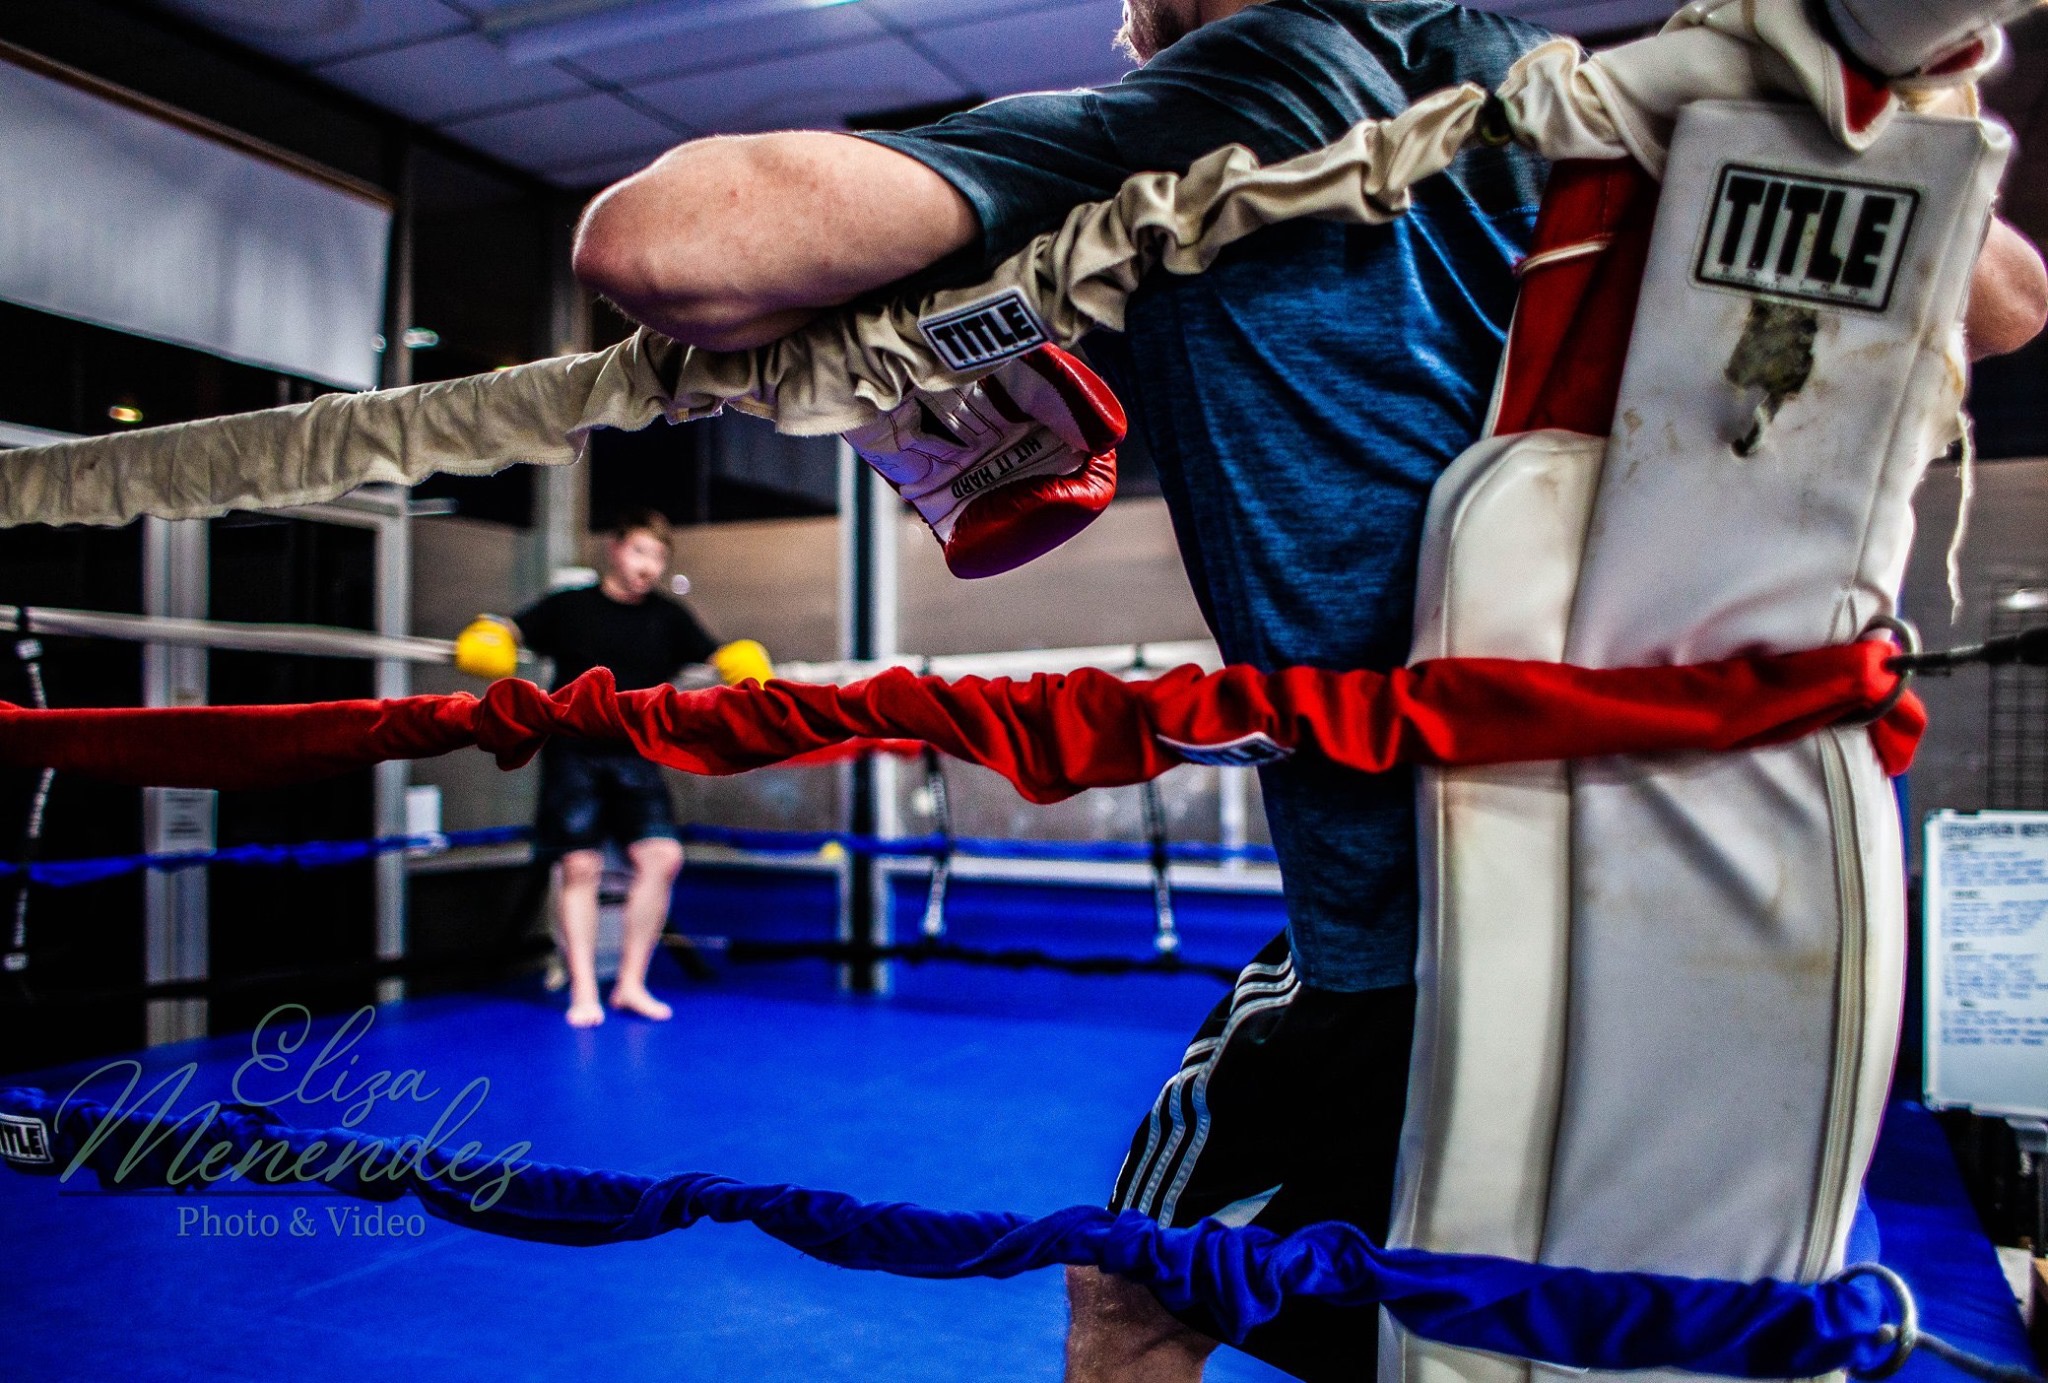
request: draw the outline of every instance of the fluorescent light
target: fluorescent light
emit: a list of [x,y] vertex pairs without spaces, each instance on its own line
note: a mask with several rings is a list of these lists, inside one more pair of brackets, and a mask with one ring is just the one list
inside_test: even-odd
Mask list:
[[483,34],[501,47],[511,62],[523,65],[576,56],[604,48],[712,27],[738,20],[833,7],[857,0],[531,0],[486,14],[480,23]]

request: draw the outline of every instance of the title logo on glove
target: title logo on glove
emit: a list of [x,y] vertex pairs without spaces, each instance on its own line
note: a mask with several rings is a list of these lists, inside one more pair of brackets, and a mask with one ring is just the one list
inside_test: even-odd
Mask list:
[[1695,282],[1834,306],[1881,313],[1887,310],[1921,195],[1913,189],[1835,180],[1739,165],[1723,166],[1701,240],[1694,274]]
[[1049,334],[1019,290],[1010,288],[947,312],[919,319],[919,328],[947,368],[956,372],[982,368],[1050,343]]

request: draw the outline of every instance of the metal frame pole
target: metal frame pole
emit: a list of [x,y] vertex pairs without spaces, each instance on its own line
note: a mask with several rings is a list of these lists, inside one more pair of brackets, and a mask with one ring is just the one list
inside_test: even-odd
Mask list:
[[[547,591],[556,570],[584,565],[588,558],[586,536],[590,529],[589,467],[580,465],[539,467],[534,524],[539,572],[532,593]],[[574,277],[571,267],[571,231],[576,203],[564,198],[550,201],[549,244],[550,281],[542,350],[551,355],[581,354],[593,348],[591,298]]]
[[[210,965],[209,870],[196,868],[170,873],[145,873],[145,980],[151,982],[206,979]],[[148,517],[143,526],[144,611],[149,615],[204,619],[209,612],[209,532],[206,520],[168,521]],[[194,789],[152,788],[143,790],[144,844],[149,853],[209,850],[215,846],[215,792]],[[205,705],[208,701],[208,649],[149,643],[143,647],[143,705],[152,707]],[[154,1046],[206,1035],[209,1004],[203,999],[153,1000],[146,1008],[146,1042]]]
[[[841,656],[865,661],[895,655],[898,641],[898,527],[895,494],[842,441],[839,455],[841,559]],[[888,876],[873,856],[851,851],[842,873],[839,935],[856,949],[857,958],[842,970],[842,984],[855,992],[872,993],[886,989],[886,968],[878,962],[858,958],[859,952],[888,944],[893,935]],[[846,766],[842,776],[846,829],[857,836],[900,834],[897,785],[898,765],[891,759],[865,754]]]
[[[404,510],[402,491],[398,512],[382,516],[375,526],[376,632],[384,637],[403,638],[409,634],[411,597],[411,519]],[[398,959],[407,955],[407,857],[399,852],[379,855],[376,862],[377,956],[381,959]],[[380,837],[403,835],[407,830],[406,796],[409,783],[409,762],[401,758],[376,765],[373,780],[375,834]],[[375,665],[375,696],[391,700],[411,693],[411,665],[402,660],[379,659]],[[390,1002],[404,996],[404,981],[394,978],[378,982],[378,1002]]]
[[[400,640],[409,637],[411,596],[411,522],[405,490],[392,486],[367,486],[339,500],[278,511],[300,519],[371,529],[374,543],[374,633]],[[408,859],[402,853],[380,855],[375,862],[376,952],[379,959],[401,959],[407,954],[406,896]],[[407,828],[405,801],[409,778],[409,762],[396,759],[373,768],[373,835],[403,835]],[[401,658],[376,659],[373,696],[386,700],[411,694],[410,662]],[[403,980],[388,979],[377,982],[377,1001],[389,1002],[404,996]]]

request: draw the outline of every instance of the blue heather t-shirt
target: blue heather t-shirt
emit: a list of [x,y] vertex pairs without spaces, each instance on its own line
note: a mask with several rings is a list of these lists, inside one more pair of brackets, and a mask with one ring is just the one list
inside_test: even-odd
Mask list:
[[[1412,211],[1382,228],[1302,220],[1265,229],[1230,248],[1201,276],[1149,275],[1128,305],[1124,333],[1096,333],[1083,348],[1114,385],[1156,459],[1189,577],[1225,659],[1265,667],[1389,668],[1408,655],[1418,546],[1429,490],[1442,469],[1478,436],[1514,300],[1513,266],[1526,250],[1545,172],[1534,157],[1509,148],[1472,150],[1416,189]],[[970,282],[1081,203],[1107,198],[1135,171],[1181,170],[1209,151],[1236,142],[1270,163],[1328,145],[1361,119],[1391,117],[1417,97],[1466,80],[1494,89],[1517,57],[1551,35],[1513,19],[1432,0],[1270,0],[1196,31],[1111,88],[1013,96],[908,133],[868,136],[931,166],[967,197],[980,221],[981,241],[919,282]],[[1303,756],[1261,769],[1266,809],[1285,880],[1291,947],[1306,983],[1353,991],[1411,982],[1417,914],[1413,780],[1407,773],[1364,776]]]

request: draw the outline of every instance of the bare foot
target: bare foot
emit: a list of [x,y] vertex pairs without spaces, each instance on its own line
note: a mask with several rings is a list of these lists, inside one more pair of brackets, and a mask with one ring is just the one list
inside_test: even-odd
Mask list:
[[673,1010],[669,1005],[656,998],[644,988],[629,989],[615,989],[609,1002],[614,1009],[631,1012],[653,1021],[665,1021],[673,1017]]
[[566,1020],[571,1027],[582,1029],[592,1028],[601,1024],[606,1020],[603,1006],[594,999],[572,1003],[566,1013]]

